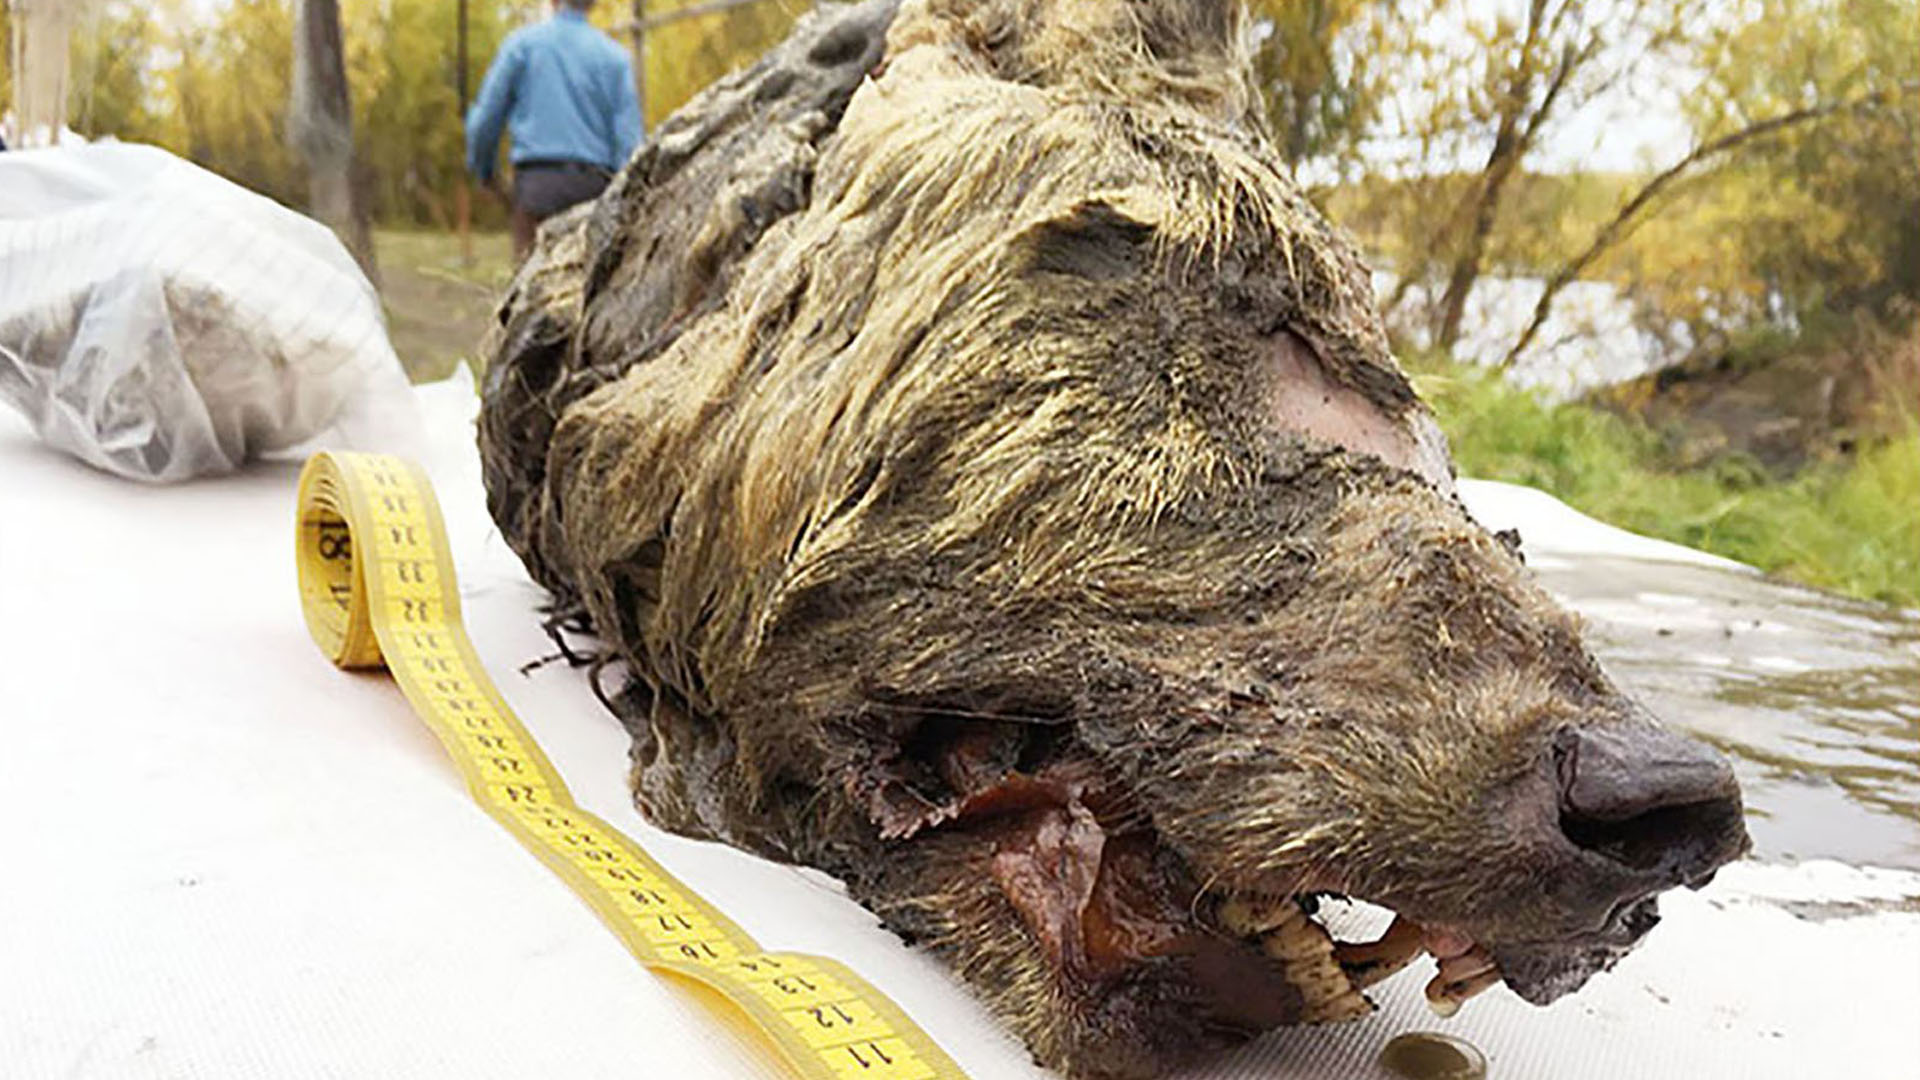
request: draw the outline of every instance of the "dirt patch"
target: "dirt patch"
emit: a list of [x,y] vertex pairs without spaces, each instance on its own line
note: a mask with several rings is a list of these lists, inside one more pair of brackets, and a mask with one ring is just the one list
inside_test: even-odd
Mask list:
[[1588,401],[1603,408],[1636,417],[1669,436],[1678,466],[1692,468],[1742,460],[1777,480],[1787,478],[1811,462],[1850,455],[1859,447],[1900,431],[1917,410],[1912,387],[1920,384],[1920,344],[1911,331],[1900,332],[1863,321],[1823,347],[1758,355],[1720,351],[1593,393]]

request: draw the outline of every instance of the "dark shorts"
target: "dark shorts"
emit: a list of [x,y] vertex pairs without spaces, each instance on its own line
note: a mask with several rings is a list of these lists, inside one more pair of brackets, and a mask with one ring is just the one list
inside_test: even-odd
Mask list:
[[513,184],[513,205],[537,220],[546,218],[598,196],[610,181],[613,174],[598,166],[569,162],[526,162],[515,165]]

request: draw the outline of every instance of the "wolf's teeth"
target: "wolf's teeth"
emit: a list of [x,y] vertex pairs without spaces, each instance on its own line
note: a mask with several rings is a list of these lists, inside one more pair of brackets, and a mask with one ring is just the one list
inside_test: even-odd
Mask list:
[[1436,981],[1448,986],[1454,986],[1495,969],[1497,964],[1487,950],[1478,946],[1460,955],[1443,959],[1439,962]]
[[1299,920],[1286,923],[1262,936],[1261,943],[1263,950],[1272,958],[1285,962],[1332,957],[1333,944],[1320,925],[1304,917]]
[[1376,1007],[1357,989],[1389,975],[1418,954],[1424,937],[1421,926],[1398,918],[1378,942],[1362,945],[1339,943],[1290,896],[1276,900],[1235,896],[1224,899],[1217,910],[1218,925],[1231,934],[1256,940],[1264,953],[1281,967],[1287,982],[1299,992],[1302,1002],[1301,1022],[1318,1024],[1349,1020],[1372,1013]]
[[1224,901],[1218,915],[1222,926],[1232,933],[1246,937],[1258,936],[1288,924],[1306,918],[1297,903],[1289,898],[1273,901],[1251,901],[1237,897]]
[[1298,986],[1311,986],[1335,992],[1347,989],[1348,983],[1337,967],[1325,963],[1319,958],[1306,958],[1286,962],[1284,967],[1288,980]]
[[1429,1005],[1436,1014],[1444,1018],[1456,1014],[1463,1002],[1501,981],[1502,976],[1490,955],[1483,948],[1475,947],[1469,951],[1440,961],[1438,972],[1425,988],[1424,994]]
[[1421,952],[1424,929],[1411,920],[1397,916],[1384,935],[1374,943],[1335,943],[1335,957],[1358,986],[1370,986],[1394,974],[1413,960]]
[[1448,993],[1463,1001],[1479,994],[1502,981],[1503,975],[1496,968],[1471,977],[1461,982],[1449,984]]
[[1301,1019],[1306,1023],[1330,1023],[1353,1019],[1370,1014],[1374,1009],[1373,1004],[1357,991],[1350,989],[1337,996],[1320,1002],[1309,1004]]

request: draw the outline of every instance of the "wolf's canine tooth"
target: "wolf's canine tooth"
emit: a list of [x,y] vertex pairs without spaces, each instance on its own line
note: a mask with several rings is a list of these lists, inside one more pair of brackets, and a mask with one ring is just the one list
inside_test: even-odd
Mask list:
[[[1484,964],[1474,964],[1469,974],[1458,974],[1464,970],[1469,970],[1469,965],[1457,963],[1451,971],[1445,965],[1454,961],[1443,962],[1442,969],[1426,986],[1424,994],[1429,1005],[1436,1014],[1444,1018],[1453,1016],[1465,1001],[1481,993],[1502,980],[1501,972],[1493,966],[1489,956]],[[1468,960],[1470,954],[1453,960]],[[1484,955],[1484,951],[1476,948],[1474,952]]]
[[1264,936],[1261,941],[1263,950],[1271,957],[1284,962],[1314,958],[1331,959],[1333,948],[1332,942],[1318,925],[1309,921],[1301,924],[1289,924]]
[[1359,987],[1370,986],[1401,970],[1422,951],[1424,929],[1412,920],[1397,916],[1381,938],[1371,943],[1335,943],[1335,958]]

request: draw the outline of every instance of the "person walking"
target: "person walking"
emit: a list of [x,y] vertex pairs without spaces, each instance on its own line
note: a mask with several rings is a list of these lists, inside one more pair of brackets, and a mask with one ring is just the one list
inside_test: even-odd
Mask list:
[[538,222],[599,194],[641,139],[642,122],[627,51],[586,21],[594,0],[556,0],[551,18],[510,34],[500,48],[465,119],[467,169],[482,186],[493,186],[498,143],[504,126],[512,141],[513,184],[510,198],[512,231],[516,259],[530,251]]

